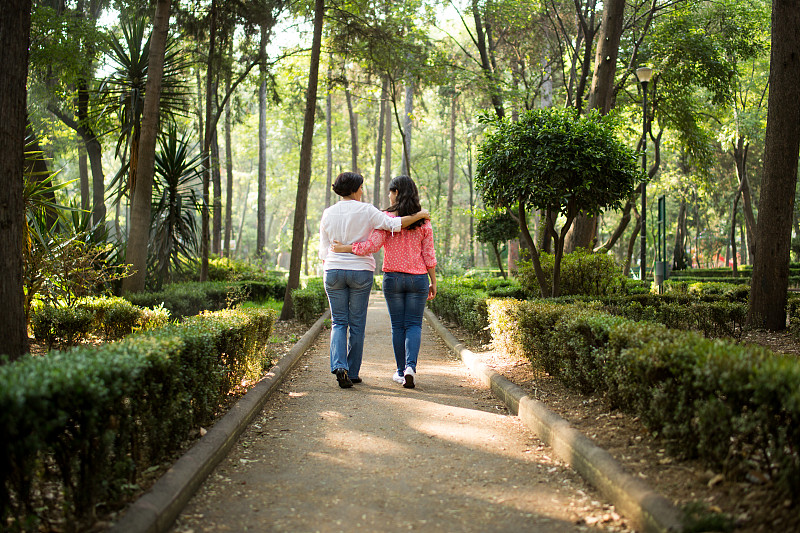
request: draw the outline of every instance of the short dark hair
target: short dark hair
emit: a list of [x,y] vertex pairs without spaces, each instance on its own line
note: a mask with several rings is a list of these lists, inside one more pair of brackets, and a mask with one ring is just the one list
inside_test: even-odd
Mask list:
[[348,196],[359,190],[363,183],[364,179],[362,175],[354,172],[344,172],[339,174],[332,186],[332,190],[338,195],[344,197]]

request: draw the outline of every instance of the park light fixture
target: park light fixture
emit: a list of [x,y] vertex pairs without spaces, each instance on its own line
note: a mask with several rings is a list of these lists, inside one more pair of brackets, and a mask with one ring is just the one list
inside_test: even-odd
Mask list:
[[[642,86],[643,96],[643,117],[642,140],[642,169],[645,174],[647,173],[647,136],[648,132],[647,111],[647,86],[652,76],[652,68],[648,67],[641,67],[636,70],[636,75]],[[644,281],[646,277],[646,183],[642,183],[641,194],[641,229],[640,274],[640,280]]]

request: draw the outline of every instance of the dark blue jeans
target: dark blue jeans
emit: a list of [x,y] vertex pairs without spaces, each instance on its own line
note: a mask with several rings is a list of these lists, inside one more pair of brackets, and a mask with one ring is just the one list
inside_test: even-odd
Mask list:
[[429,279],[427,274],[411,274],[395,272],[385,272],[383,279],[383,290],[391,320],[393,350],[395,357],[398,371],[402,376],[406,367],[410,367],[416,371],[417,361],[421,343],[421,335],[422,321],[429,288]]
[[362,361],[367,311],[374,273],[370,271],[332,269],[325,271],[324,282],[331,310],[331,321],[330,360],[332,372],[339,368],[347,369],[351,378],[358,377]]

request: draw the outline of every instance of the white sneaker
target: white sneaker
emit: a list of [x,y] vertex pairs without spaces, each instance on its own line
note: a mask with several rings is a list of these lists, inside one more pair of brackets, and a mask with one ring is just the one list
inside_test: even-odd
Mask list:
[[405,381],[404,377],[400,375],[399,371],[396,371],[393,376],[392,379],[396,382],[400,384],[404,385]]
[[415,388],[415,373],[414,369],[409,366],[405,368],[403,379],[404,377],[403,388]]

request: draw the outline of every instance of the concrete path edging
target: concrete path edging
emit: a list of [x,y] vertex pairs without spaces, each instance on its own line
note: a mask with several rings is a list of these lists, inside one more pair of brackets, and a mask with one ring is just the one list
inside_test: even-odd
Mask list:
[[159,533],[167,531],[199,487],[222,459],[226,456],[244,430],[261,410],[269,396],[282,382],[288,373],[321,332],[325,320],[331,316],[328,309],[286,354],[276,363],[265,377],[249,391],[194,445],[143,495],[130,506],[109,531],[113,533]]
[[606,451],[595,445],[586,437],[570,426],[568,422],[548,409],[544,404],[527,396],[522,388],[509,381],[491,368],[477,355],[469,350],[447,330],[432,312],[426,308],[425,316],[431,326],[455,354],[459,356],[470,371],[488,386],[525,425],[554,450],[557,455],[571,466],[615,505],[617,509],[639,529],[647,533],[675,533],[683,530],[680,512],[670,501],[655,492],[639,479],[632,476]]

